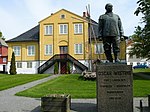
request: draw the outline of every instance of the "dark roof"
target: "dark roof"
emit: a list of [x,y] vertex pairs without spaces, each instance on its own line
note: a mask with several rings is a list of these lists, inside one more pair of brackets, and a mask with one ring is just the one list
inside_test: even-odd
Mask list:
[[[90,30],[91,30],[91,39],[98,38],[98,23],[95,21],[91,19],[91,29],[90,29],[90,27],[89,27],[89,32],[90,32]],[[89,37],[90,37],[90,33],[89,33]]]
[[35,27],[20,35],[12,39],[5,41],[8,42],[20,42],[33,41],[39,41],[39,25],[35,26]]
[[[41,26],[38,25],[33,28],[20,35],[16,37],[6,41],[7,43],[12,42],[19,42],[34,41],[39,41],[39,27]],[[91,38],[94,39],[95,37],[98,38],[98,23],[95,21],[91,19],[91,27],[92,25],[91,34]],[[90,28],[87,29],[90,31]],[[88,21],[88,18],[87,19]],[[90,35],[89,36],[90,38]]]

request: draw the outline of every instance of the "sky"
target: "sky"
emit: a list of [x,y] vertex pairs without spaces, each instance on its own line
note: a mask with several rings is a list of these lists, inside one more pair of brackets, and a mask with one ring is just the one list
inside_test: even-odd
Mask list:
[[51,15],[51,13],[54,13],[62,9],[65,9],[70,11],[78,15],[82,16],[84,14],[82,13],[86,11],[86,6],[90,5],[90,10],[91,18],[97,22],[98,22],[98,20],[99,16],[105,13],[105,6],[108,2],[109,3],[113,4],[113,12],[119,15],[121,19],[123,26],[124,31],[124,35],[128,36],[132,35],[135,30],[135,26],[140,25],[141,16],[135,16],[134,13],[136,9],[138,6],[136,2],[138,1],[136,0],[1,0],[0,3],[0,30],[3,34],[7,41],[8,40],[17,36],[23,33],[37,25],[39,21]]

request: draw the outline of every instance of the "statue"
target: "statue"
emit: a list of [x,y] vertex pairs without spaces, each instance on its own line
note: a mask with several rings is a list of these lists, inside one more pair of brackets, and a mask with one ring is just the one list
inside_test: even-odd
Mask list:
[[120,42],[121,39],[122,41],[124,37],[123,36],[124,34],[120,17],[116,14],[115,15],[112,11],[113,9],[113,5],[109,3],[107,5],[106,3],[105,10],[106,8],[106,13],[102,15],[99,17],[98,28],[98,38],[103,41],[104,49],[106,57],[108,61],[109,62],[113,62],[113,60],[111,51],[113,50],[114,56],[115,63],[116,62],[120,62],[120,59],[119,61],[118,57],[120,50],[119,46]]

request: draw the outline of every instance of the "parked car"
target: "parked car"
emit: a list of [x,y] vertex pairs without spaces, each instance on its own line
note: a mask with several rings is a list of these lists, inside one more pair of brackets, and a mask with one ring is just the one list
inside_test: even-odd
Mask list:
[[138,68],[150,68],[146,65],[144,64],[140,64],[132,67],[135,69]]

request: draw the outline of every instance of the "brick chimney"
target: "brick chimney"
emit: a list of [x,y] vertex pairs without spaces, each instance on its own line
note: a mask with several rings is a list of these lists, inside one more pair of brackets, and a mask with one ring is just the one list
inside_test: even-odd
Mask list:
[[86,17],[86,12],[83,12],[83,17]]

